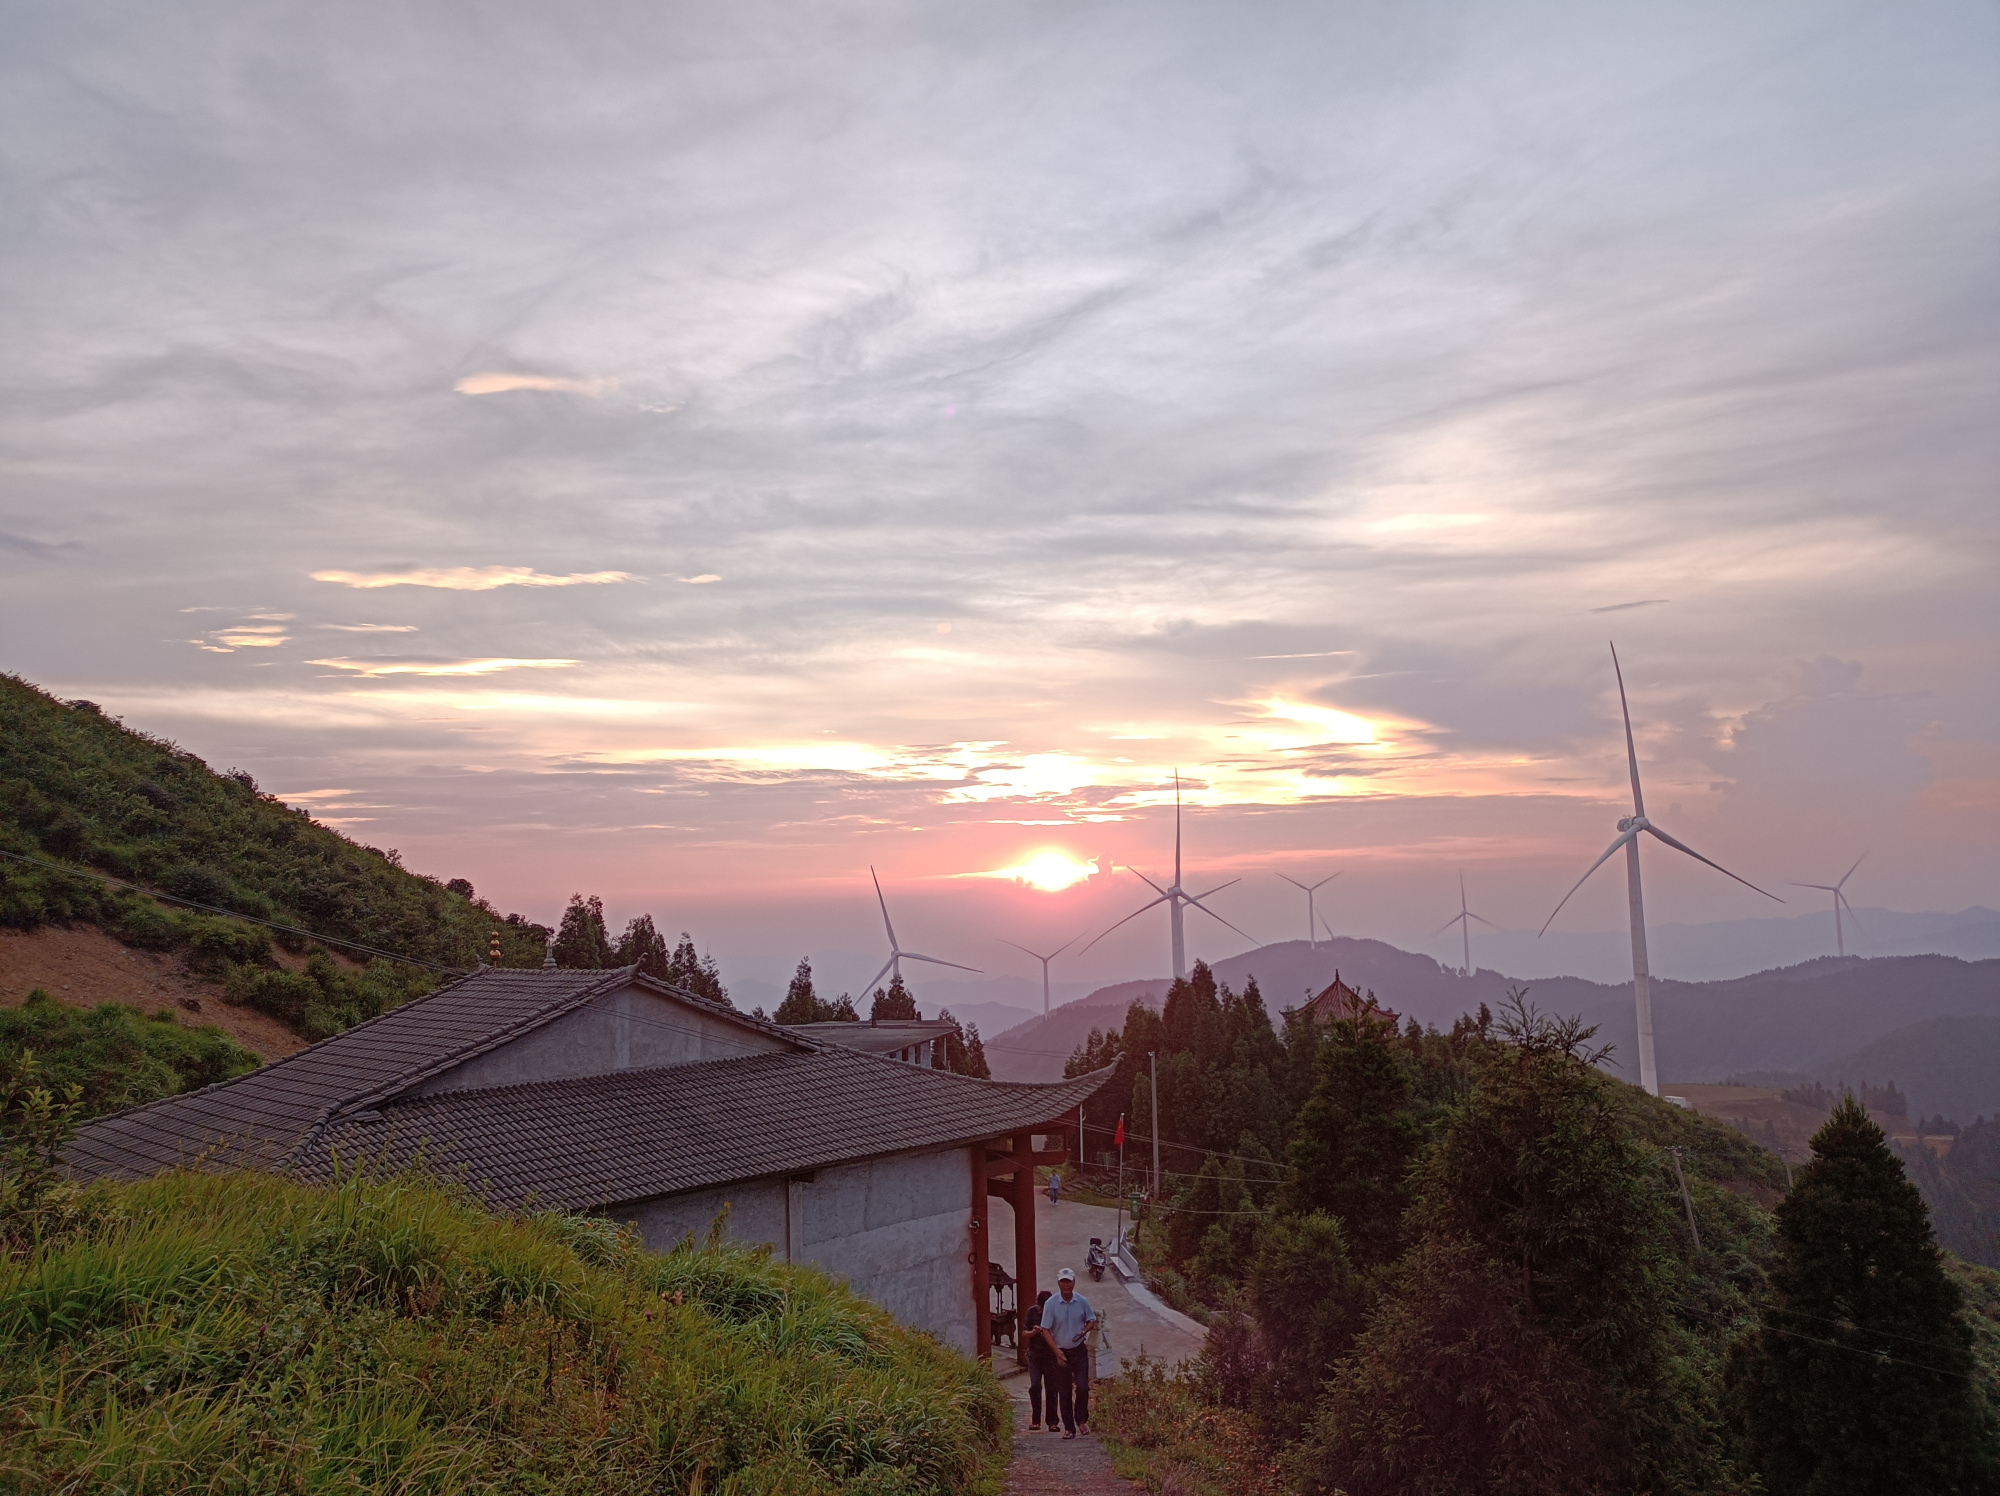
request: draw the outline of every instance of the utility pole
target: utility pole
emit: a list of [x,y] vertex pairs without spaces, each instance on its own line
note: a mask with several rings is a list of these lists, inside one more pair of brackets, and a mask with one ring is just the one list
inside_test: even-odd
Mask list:
[[1699,1252],[1701,1248],[1699,1233],[1689,1191],[1685,1179],[1682,1163],[1682,1149],[1678,1147],[1671,1147],[1666,1150],[1673,1159],[1675,1171],[1682,1195],[1695,1250]]
[[1152,1195],[1156,1203],[1162,1199],[1161,1180],[1161,1112],[1157,1076],[1157,1051],[1149,1054],[1151,1068],[1149,1098],[1152,1114]]
[[1118,1240],[1122,1243],[1125,1239],[1126,1233],[1124,1220],[1127,1204],[1124,1188],[1124,1157],[1125,1141],[1124,1114],[1120,1114],[1116,1135],[1118,1181],[1117,1186],[1119,1209]]

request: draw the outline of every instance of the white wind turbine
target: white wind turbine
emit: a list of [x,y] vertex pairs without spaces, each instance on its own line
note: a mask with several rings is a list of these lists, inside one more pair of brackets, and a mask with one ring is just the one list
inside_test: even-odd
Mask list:
[[1859,931],[1859,920],[1844,895],[1844,885],[1868,854],[1864,852],[1835,885],[1795,882],[1792,886],[1809,888],[1829,892],[1833,898],[1833,910],[1835,918],[1838,956],[1844,957],[1844,931],[1842,923],[1842,912],[1844,907],[1847,916],[1854,918]]
[[1172,969],[1176,981],[1186,976],[1184,924],[1184,907],[1190,906],[1200,909],[1246,939],[1254,939],[1211,909],[1201,901],[1241,880],[1234,879],[1198,895],[1188,894],[1182,887],[1181,816],[1179,775],[1175,770],[1175,841],[1173,882],[1164,888],[1137,869],[1128,866],[1125,870],[1133,872],[1157,892],[1157,897],[1114,924],[1082,948],[1081,954],[1131,919],[1162,903],[1168,904],[1170,915]]
[[979,969],[904,950],[900,947],[890,919],[877,875],[871,865],[870,870],[883,917],[891,953],[888,961],[863,988],[864,993],[875,987],[884,975],[892,974],[899,978],[901,960],[906,959],[973,972]]
[[1634,815],[1618,820],[1618,836],[1560,902],[1538,934],[1545,933],[1556,915],[1593,872],[1622,847],[1626,853],[1627,874],[1641,1085],[1651,1095],[1659,1094],[1650,1003],[1649,976],[1638,839],[1642,831],[1779,903],[1784,901],[1720,866],[1655,826],[1646,816],[1621,668],[1613,644],[1612,653],[1621,702],[1633,799]]
[[1044,996],[1044,1017],[1049,1015],[1051,1004],[1051,994],[1049,970],[1050,962],[1075,942],[1078,936],[1073,938],[1046,955],[1034,951],[1013,941],[1003,939],[1001,943],[1007,944],[1037,959],[1042,965]]
[[1316,918],[1314,902],[1315,893],[1318,888],[1340,876],[1342,872],[1338,871],[1309,886],[1283,873],[1278,874],[1282,879],[1305,892],[1308,902],[1308,932],[1309,948],[1316,948]]
[[1461,912],[1446,922],[1437,933],[1441,934],[1456,924],[1461,927],[1464,956],[1463,974],[1470,976],[1473,970],[1469,952],[1469,923],[1474,920],[1497,930],[1499,926],[1468,909],[1466,902],[1466,895],[1463,875],[1460,871]]

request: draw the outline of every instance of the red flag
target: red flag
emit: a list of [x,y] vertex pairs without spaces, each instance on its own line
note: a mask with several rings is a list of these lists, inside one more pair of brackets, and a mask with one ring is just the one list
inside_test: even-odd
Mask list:
[[1116,1126],[1113,1146],[1122,1148],[1125,1141],[1125,1119],[1121,1113]]

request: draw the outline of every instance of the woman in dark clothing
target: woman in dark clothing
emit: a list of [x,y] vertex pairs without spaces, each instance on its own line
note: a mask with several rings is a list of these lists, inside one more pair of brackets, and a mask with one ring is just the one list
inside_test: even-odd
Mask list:
[[1058,1385],[1069,1376],[1052,1336],[1041,1328],[1042,1307],[1053,1294],[1048,1289],[1038,1293],[1036,1304],[1028,1310],[1023,1323],[1024,1344],[1027,1350],[1029,1375],[1030,1431],[1039,1431],[1043,1428],[1044,1391],[1050,1431],[1056,1428]]

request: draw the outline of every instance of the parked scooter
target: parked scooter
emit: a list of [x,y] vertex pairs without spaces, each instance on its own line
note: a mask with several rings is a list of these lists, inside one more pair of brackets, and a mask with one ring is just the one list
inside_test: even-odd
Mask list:
[[1095,1281],[1103,1281],[1108,1259],[1101,1238],[1091,1237],[1085,1261],[1091,1278]]

